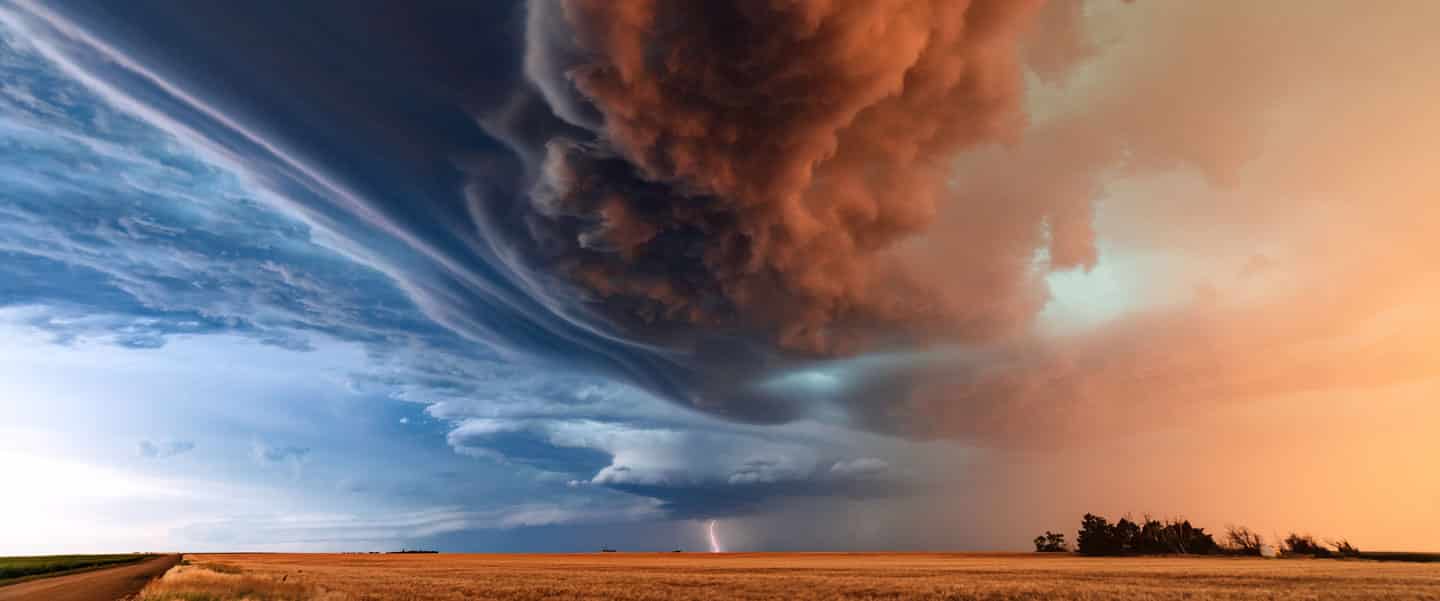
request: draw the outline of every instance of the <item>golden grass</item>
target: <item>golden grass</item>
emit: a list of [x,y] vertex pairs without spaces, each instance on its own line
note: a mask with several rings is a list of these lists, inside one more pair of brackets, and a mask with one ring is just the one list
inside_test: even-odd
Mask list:
[[[243,572],[202,578],[240,578],[294,588],[295,597],[254,596],[255,600],[285,599],[338,601],[581,600],[829,600],[1050,600],[1073,601],[1138,600],[1440,600],[1440,565],[1361,561],[1239,559],[1235,558],[1096,558],[1019,554],[617,554],[581,555],[381,555],[241,554],[187,556],[196,563],[220,562],[240,568]],[[144,597],[144,601],[227,601],[244,597]]]
[[245,574],[242,568],[228,564],[210,563],[174,566],[160,578],[148,583],[138,596],[137,601],[351,601],[352,597],[343,593],[327,590],[322,586],[293,579],[286,575],[273,576]]

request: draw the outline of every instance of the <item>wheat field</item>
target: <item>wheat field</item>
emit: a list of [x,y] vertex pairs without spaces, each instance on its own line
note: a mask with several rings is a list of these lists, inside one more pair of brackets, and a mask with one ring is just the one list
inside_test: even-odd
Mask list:
[[255,554],[187,555],[189,566],[180,566],[147,588],[140,600],[450,601],[481,599],[512,600],[804,600],[837,599],[870,600],[1168,600],[1193,599],[1242,600],[1313,599],[1358,600],[1440,600],[1440,565],[1350,560],[1274,560],[1227,558],[1093,558],[1021,554],[645,554],[609,553],[573,555],[377,555]]

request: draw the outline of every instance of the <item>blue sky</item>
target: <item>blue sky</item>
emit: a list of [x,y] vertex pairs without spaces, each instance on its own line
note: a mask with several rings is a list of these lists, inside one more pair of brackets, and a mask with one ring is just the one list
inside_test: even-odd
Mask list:
[[[881,464],[813,427],[754,429],[703,418],[611,381],[515,362],[434,323],[394,281],[277,204],[211,150],[149,124],[56,66],[6,20],[0,100],[0,152],[11,158],[0,169],[0,315],[5,343],[0,369],[8,465],[28,465],[42,485],[9,503],[8,516],[43,513],[75,523],[69,536],[7,537],[7,552],[56,552],[74,547],[380,549],[476,530],[681,520],[660,535],[550,533],[508,542],[503,534],[474,535],[447,543],[462,548],[589,549],[598,538],[657,548],[701,545],[687,520],[740,511],[769,495],[764,486],[826,478],[821,488],[835,486],[856,458],[873,473]],[[743,490],[714,507],[693,497],[730,481]],[[98,478],[134,484],[109,493],[76,481]],[[846,483],[873,475],[860,468]],[[621,492],[630,485],[649,494]]]

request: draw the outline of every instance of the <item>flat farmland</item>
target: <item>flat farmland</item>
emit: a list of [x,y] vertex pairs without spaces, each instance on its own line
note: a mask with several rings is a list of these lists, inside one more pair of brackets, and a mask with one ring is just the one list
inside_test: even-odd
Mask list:
[[134,554],[112,554],[110,555],[65,555],[43,556],[0,557],[0,584],[16,579],[60,572],[132,563],[151,558],[154,555]]
[[327,601],[408,601],[609,599],[618,600],[940,599],[953,600],[1108,600],[1233,599],[1440,600],[1440,565],[1356,560],[1276,560],[1225,558],[1088,558],[1065,555],[1011,554],[807,554],[610,553],[566,555],[382,555],[248,554],[186,555],[191,565],[179,567],[147,589],[141,600],[272,598]]

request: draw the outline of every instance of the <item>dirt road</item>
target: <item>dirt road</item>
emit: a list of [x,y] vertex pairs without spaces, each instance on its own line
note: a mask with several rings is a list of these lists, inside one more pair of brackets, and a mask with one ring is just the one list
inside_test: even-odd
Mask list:
[[179,562],[179,556],[169,555],[147,560],[134,564],[29,581],[7,586],[0,586],[0,601],[117,601],[135,594],[151,579],[157,577]]

